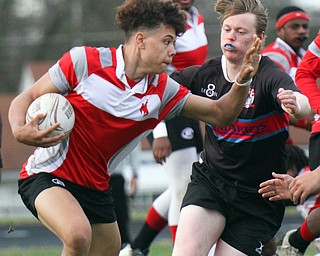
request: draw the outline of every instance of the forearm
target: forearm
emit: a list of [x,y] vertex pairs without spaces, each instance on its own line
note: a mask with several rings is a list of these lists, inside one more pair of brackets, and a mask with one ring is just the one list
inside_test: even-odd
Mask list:
[[28,106],[32,103],[32,99],[22,94],[20,94],[12,101],[10,106],[9,108],[8,115],[9,121],[13,135],[15,135],[15,132],[21,127],[25,124],[25,117]]
[[213,100],[203,97],[195,95],[190,95],[185,104],[182,110],[181,115],[215,125],[222,126],[232,125],[235,121],[239,114],[242,110],[246,99],[248,95],[248,87],[241,87],[235,84],[234,84],[232,88],[228,93],[223,96],[218,100]]
[[217,125],[223,126],[230,125],[234,124],[234,123],[242,110],[243,110],[244,104],[248,96],[249,86],[239,86],[235,83],[234,83],[230,91],[226,94],[220,98],[217,105],[220,110],[221,111],[217,111],[222,114],[218,116],[219,120],[216,120]]

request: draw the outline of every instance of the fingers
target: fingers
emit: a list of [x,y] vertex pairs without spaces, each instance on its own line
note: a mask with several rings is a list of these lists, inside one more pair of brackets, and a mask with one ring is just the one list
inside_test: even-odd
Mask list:
[[280,179],[280,180],[284,181],[288,179],[291,179],[291,176],[287,174],[277,174],[279,173],[272,172],[272,176],[276,179]]
[[[292,194],[291,192],[291,200],[295,205],[298,204],[299,204],[299,200],[301,195],[300,192],[301,191],[296,191]],[[304,203],[304,199],[305,199],[304,197],[303,201]]]
[[266,186],[268,187],[264,187],[258,190],[258,193],[262,195],[262,197],[266,197],[275,196],[275,191],[274,187],[270,186]]
[[264,188],[270,186],[274,186],[275,184],[275,180],[273,179],[269,180],[268,180],[264,182],[263,181],[260,185],[260,188]]
[[40,141],[38,146],[43,147],[49,147],[54,146],[62,142],[60,141],[65,138],[65,135],[63,133],[52,137],[50,137],[46,138],[46,137],[41,141]]
[[154,158],[156,162],[162,165],[162,164],[166,162],[167,153],[166,153],[163,151],[156,151],[152,152],[154,153]]

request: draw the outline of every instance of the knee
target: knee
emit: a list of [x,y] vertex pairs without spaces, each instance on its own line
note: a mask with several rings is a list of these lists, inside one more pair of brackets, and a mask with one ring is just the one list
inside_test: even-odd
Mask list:
[[64,239],[63,240],[64,247],[64,251],[70,253],[66,255],[88,255],[91,245],[92,233],[91,229],[89,230],[85,230],[81,229],[83,230],[73,230],[67,233]]

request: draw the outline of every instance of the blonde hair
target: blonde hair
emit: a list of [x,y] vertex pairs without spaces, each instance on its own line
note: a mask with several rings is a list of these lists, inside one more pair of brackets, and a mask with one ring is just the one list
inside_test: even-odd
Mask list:
[[253,13],[256,17],[256,25],[255,23],[257,35],[260,35],[267,30],[268,12],[266,8],[262,4],[259,0],[217,0],[215,6],[215,11],[219,14],[219,18],[221,25],[225,19],[231,16],[247,13]]

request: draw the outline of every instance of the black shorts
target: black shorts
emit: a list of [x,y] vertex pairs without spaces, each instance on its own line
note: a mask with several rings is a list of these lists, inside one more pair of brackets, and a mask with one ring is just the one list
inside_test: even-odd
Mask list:
[[114,207],[113,198],[110,190],[101,191],[92,188],[88,188],[66,180],[57,177],[51,174],[47,173],[40,173],[24,179],[20,179],[18,182],[19,189],[18,191],[24,203],[34,216],[38,218],[37,213],[35,206],[35,200],[39,193],[46,189],[50,188],[54,186],[58,186],[67,190],[74,196],[81,206],[91,224],[98,223],[112,223],[116,220],[116,216]]
[[309,139],[309,153],[310,169],[313,170],[317,168],[320,164],[320,133],[312,133]]
[[226,220],[226,226],[221,236],[221,239],[238,250],[250,256],[261,254],[262,247],[275,235],[280,228],[283,219],[285,206],[282,202],[271,202],[263,198],[258,192],[245,191],[236,187],[235,185],[230,184],[224,180],[215,176],[212,170],[208,170],[203,164],[196,162],[193,166],[191,179],[182,203],[182,207],[189,205],[197,205],[209,209],[217,210],[225,216]]

